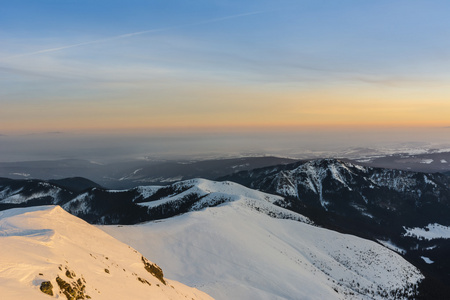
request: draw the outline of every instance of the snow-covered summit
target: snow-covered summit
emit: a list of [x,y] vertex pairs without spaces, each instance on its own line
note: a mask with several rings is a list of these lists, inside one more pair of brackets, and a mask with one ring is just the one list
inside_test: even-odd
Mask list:
[[[169,186],[174,190],[174,194],[178,197],[186,194],[193,193],[204,196],[213,194],[222,195],[230,201],[232,201],[244,198],[248,198],[257,199],[273,203],[282,199],[282,197],[269,194],[250,189],[236,183],[228,181],[220,182],[197,178],[178,182]],[[171,199],[170,195],[164,199]],[[153,191],[157,193],[157,190]]]
[[285,200],[283,197],[269,194],[248,188],[236,183],[228,181],[220,182],[203,179],[191,179],[156,189],[149,188],[153,193],[146,192],[147,198],[137,204],[146,207],[151,211],[157,212],[160,211],[173,211],[178,213],[176,214],[192,211],[197,211],[208,207],[212,207],[231,202],[236,202],[273,217],[285,219],[292,219],[308,223],[312,223],[309,219],[301,215],[274,204]]
[[157,265],[149,261],[140,253],[91,225],[71,215],[58,206],[29,207],[0,211],[0,294],[2,299],[49,299],[53,298],[72,299],[213,299],[204,293],[163,277],[163,272]]

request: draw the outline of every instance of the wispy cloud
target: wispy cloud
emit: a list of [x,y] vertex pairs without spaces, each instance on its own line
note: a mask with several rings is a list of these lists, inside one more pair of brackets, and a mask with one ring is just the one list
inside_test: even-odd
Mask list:
[[351,78],[353,80],[362,82],[370,84],[378,85],[388,87],[392,87],[415,86],[442,86],[446,84],[444,81],[437,79],[430,78],[422,76],[418,76],[392,76],[391,77],[385,76],[371,77],[365,76],[359,76]]
[[250,12],[211,19],[206,20],[187,24],[154,29],[147,30],[129,33],[110,37],[95,40],[73,44],[63,46],[59,47],[51,48],[30,52],[19,54],[7,57],[0,59],[4,61],[17,58],[28,56],[36,55],[53,52],[56,52],[68,49],[96,44],[122,39],[148,34],[162,32],[195,26],[202,25],[224,21],[264,13],[264,11],[253,11],[255,12]]

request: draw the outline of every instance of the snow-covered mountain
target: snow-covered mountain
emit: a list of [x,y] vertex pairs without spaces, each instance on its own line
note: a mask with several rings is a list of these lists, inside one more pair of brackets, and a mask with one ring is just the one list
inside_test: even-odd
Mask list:
[[[270,203],[280,198],[245,189],[237,184],[200,181],[184,193],[196,192],[205,196],[197,203],[200,207],[205,203],[218,205],[167,219],[129,226],[99,226],[105,231],[147,255],[151,254],[172,278],[204,290],[216,299],[380,299],[404,299],[415,294],[418,282],[423,278],[417,269],[397,254],[374,242],[310,225],[305,217],[291,212],[288,219],[278,217],[282,209]],[[183,198],[182,193],[177,196],[170,196],[161,201],[174,202]],[[233,194],[233,201],[220,201],[222,194],[229,200]],[[151,201],[141,205],[153,205]]]
[[[334,159],[324,159],[245,171],[225,177],[223,178],[239,182],[252,188],[297,199],[303,201],[315,202],[316,206],[320,205],[324,210],[337,210],[340,202],[344,201],[352,205],[358,210],[365,210],[370,201],[390,210],[398,210],[399,201],[413,200],[416,205],[423,205],[426,200],[450,204],[450,178],[439,173],[431,174],[398,170],[365,167]],[[388,192],[390,197],[385,197]]]
[[[384,245],[402,254],[422,270],[436,279],[430,290],[441,291],[450,285],[450,277],[447,271],[450,267],[450,262],[447,257],[450,250],[450,240],[446,239],[432,240],[421,240],[405,234],[408,228],[421,228],[431,224],[450,225],[450,178],[440,173],[425,173],[366,167],[335,159],[323,159],[286,165],[276,166],[241,172],[222,178],[243,184],[251,188],[282,196],[285,200],[274,203],[280,206],[304,214],[317,224],[328,228],[378,241]],[[448,297],[448,288],[443,298]],[[426,262],[423,257],[430,258]]]
[[[248,207],[278,219],[288,219],[315,224],[329,229],[370,239],[398,252],[422,271],[427,277],[420,285],[433,293],[438,291],[440,295],[434,294],[428,298],[437,299],[441,294],[444,299],[450,295],[450,277],[447,271],[450,267],[450,261],[447,257],[450,250],[450,239],[420,239],[406,233],[411,228],[426,228],[430,223],[446,227],[450,226],[450,178],[444,175],[365,167],[339,160],[326,159],[311,161],[301,161],[294,164],[274,166],[237,173],[222,179],[228,182],[216,182],[200,179],[182,181],[166,186],[138,187],[126,190],[107,190],[96,186],[83,191],[70,189],[67,181],[63,188],[66,192],[59,192],[57,197],[36,197],[31,201],[13,203],[12,199],[28,199],[26,193],[18,188],[18,181],[14,189],[10,185],[0,184],[0,195],[5,194],[4,198],[0,198],[0,209],[38,204],[59,204],[66,210],[91,223],[100,224],[133,224],[154,220],[161,220],[218,206],[227,206],[231,203],[244,203]],[[52,183],[45,182],[33,191],[33,195],[39,195],[39,191]],[[66,199],[59,195],[69,195]]]
[[218,182],[202,179],[193,179],[176,183],[170,186],[157,188],[153,187],[139,188],[145,190],[142,194],[146,196],[141,199],[134,201],[141,206],[147,207],[150,214],[156,216],[161,215],[166,216],[171,216],[190,211],[197,211],[207,207],[213,207],[224,203],[231,202],[240,201],[246,205],[273,217],[285,219],[292,219],[308,223],[312,223],[309,219],[301,215],[297,214],[273,204],[278,201],[283,201],[282,197],[276,196],[247,188],[239,184],[227,181],[223,182]]
[[92,189],[80,194],[61,206],[71,213],[96,224],[133,224],[145,221],[167,218],[191,211],[201,210],[206,207],[216,206],[222,203],[245,198],[249,206],[254,206],[275,216],[282,218],[298,218],[298,214],[294,214],[289,210],[272,204],[278,201],[282,201],[282,197],[276,196],[253,190],[232,182],[215,182],[203,179],[192,179],[165,186],[157,186],[139,187],[128,190],[114,190]]
[[142,254],[82,220],[69,214],[58,206],[37,206],[39,207],[13,209],[0,212],[0,294],[2,300],[31,299],[49,299],[53,298],[70,299],[213,299],[206,294],[196,289],[188,287],[178,282],[164,278],[161,268],[146,259]]
[[33,180],[16,180],[6,179],[0,180],[0,209],[5,209],[16,207],[39,205],[60,205],[67,211],[91,223],[102,224],[133,224],[145,221],[165,218],[188,212],[202,209],[206,207],[219,205],[224,202],[232,201],[245,197],[248,201],[248,205],[252,205],[264,211],[268,211],[267,205],[271,205],[270,213],[284,218],[298,218],[298,215],[286,209],[273,205],[273,202],[282,201],[282,197],[276,196],[253,190],[232,182],[215,182],[203,179],[193,179],[179,182],[166,186],[142,186],[127,190],[108,190],[96,187],[89,188],[83,191],[76,190],[71,187],[78,184],[79,178],[65,179],[65,186],[57,185],[53,182]]

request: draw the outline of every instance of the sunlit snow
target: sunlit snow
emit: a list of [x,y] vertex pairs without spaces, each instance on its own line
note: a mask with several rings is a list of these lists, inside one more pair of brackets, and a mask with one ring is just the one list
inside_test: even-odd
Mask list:
[[65,281],[79,294],[72,299],[84,299],[88,296],[93,299],[199,299],[212,299],[204,293],[174,281],[158,278],[145,269],[144,261],[150,263],[137,251],[113,238],[99,229],[68,213],[58,206],[44,206],[0,211],[0,299],[5,300],[28,299],[53,299],[40,290],[42,282],[49,282],[55,298],[66,299],[63,289],[57,282]]

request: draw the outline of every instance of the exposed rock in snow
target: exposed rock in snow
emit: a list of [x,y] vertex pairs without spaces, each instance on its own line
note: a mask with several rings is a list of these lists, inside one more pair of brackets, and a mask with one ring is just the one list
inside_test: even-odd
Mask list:
[[113,238],[97,228],[71,215],[58,206],[37,207],[6,210],[0,213],[0,294],[2,300],[27,299],[50,299],[49,296],[64,299],[182,299],[213,299],[204,293],[174,281],[162,277],[162,270],[155,264],[149,261],[137,251]]

